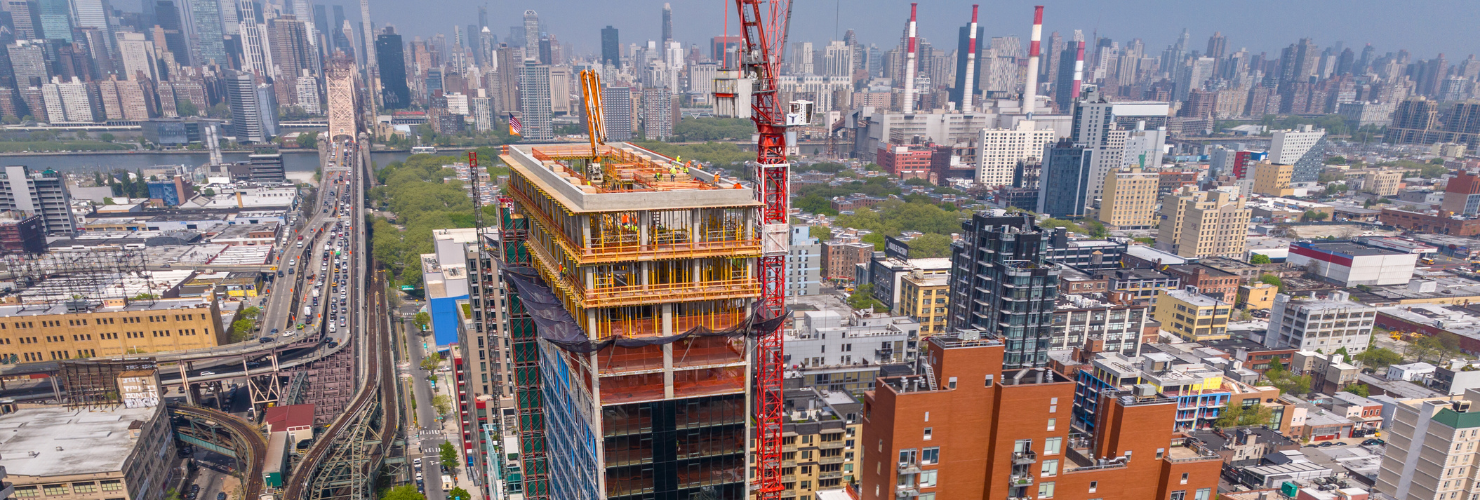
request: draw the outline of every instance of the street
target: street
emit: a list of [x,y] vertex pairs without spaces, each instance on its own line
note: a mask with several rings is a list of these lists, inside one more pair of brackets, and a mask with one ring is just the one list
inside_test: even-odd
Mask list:
[[408,426],[408,438],[414,443],[419,454],[414,452],[410,456],[422,459],[421,473],[424,481],[425,494],[428,500],[446,500],[439,467],[439,447],[445,440],[443,429],[437,418],[434,406],[432,389],[427,378],[429,373],[420,367],[425,354],[422,344],[423,337],[419,335],[420,329],[412,321],[409,314],[402,313],[408,319],[403,323],[409,358],[409,372],[412,383],[415,401],[415,423]]

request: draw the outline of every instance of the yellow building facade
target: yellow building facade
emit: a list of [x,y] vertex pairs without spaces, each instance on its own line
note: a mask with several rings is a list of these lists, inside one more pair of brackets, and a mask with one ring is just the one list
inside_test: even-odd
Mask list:
[[1247,310],[1268,310],[1273,306],[1274,298],[1278,291],[1278,287],[1274,285],[1266,283],[1256,283],[1254,284],[1240,286],[1237,293],[1236,304],[1242,306]]
[[1156,223],[1156,214],[1157,196],[1160,179],[1158,174],[1143,172],[1138,168],[1125,171],[1112,171],[1106,177],[1100,206],[1096,216],[1104,225],[1119,229],[1142,229],[1154,227]]
[[1255,165],[1254,183],[1252,193],[1268,196],[1283,197],[1293,195],[1294,191],[1291,185],[1294,165],[1277,164],[1264,162]]
[[947,311],[949,304],[949,275],[937,273],[925,273],[921,270],[917,269],[901,279],[900,300],[896,304],[894,314],[910,317],[921,325],[920,334],[922,338],[946,332]]
[[70,312],[63,305],[9,305],[0,307],[0,355],[12,362],[32,362],[166,352],[213,347],[227,343],[226,333],[221,323],[218,303],[213,299],[171,299],[128,301],[120,299],[104,301],[102,307],[82,312]]
[[1153,315],[1156,320],[1162,324],[1161,329],[1172,333],[1184,339],[1191,341],[1219,340],[1229,338],[1227,327],[1232,308],[1228,303],[1186,290],[1163,290],[1159,292]]

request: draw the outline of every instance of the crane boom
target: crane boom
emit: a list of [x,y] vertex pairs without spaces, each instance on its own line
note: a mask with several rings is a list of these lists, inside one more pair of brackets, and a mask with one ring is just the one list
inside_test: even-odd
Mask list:
[[[758,139],[754,189],[758,200],[762,202],[761,227],[763,234],[763,251],[758,272],[763,316],[769,318],[780,316],[785,310],[785,264],[789,241],[789,171],[785,130],[787,122],[779,101],[776,78],[782,59],[791,7],[790,0],[736,0],[744,47],[741,60],[743,74],[753,80],[752,119],[756,127]],[[760,500],[778,500],[783,489],[782,470],[783,438],[782,434],[784,347],[779,325],[776,331],[762,332],[756,345],[754,369],[754,413],[756,449],[756,490]]]

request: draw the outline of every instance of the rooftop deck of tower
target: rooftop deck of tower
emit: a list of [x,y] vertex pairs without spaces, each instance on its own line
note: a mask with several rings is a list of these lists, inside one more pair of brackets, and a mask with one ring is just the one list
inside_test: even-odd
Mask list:
[[551,196],[566,209],[574,213],[635,210],[656,210],[713,207],[743,207],[760,206],[752,190],[738,183],[695,168],[686,168],[677,161],[627,143],[616,143],[598,146],[602,176],[599,182],[587,177],[586,164],[590,161],[591,149],[584,143],[543,145],[510,145],[500,158],[514,170],[520,172],[534,185]]

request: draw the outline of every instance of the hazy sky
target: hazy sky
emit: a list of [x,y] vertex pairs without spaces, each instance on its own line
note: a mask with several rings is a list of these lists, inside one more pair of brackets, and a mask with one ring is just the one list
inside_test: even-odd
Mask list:
[[[1236,0],[1046,0],[1033,1],[1013,0],[921,0],[919,7],[919,33],[937,47],[953,50],[958,28],[968,22],[973,1],[983,4],[979,20],[989,37],[1018,35],[1027,43],[1034,4],[1045,4],[1045,36],[1057,30],[1067,39],[1076,28],[1084,31],[1087,40],[1096,32],[1120,42],[1140,36],[1151,55],[1157,55],[1179,35],[1183,27],[1190,29],[1193,50],[1205,50],[1207,38],[1216,30],[1228,37],[1228,52],[1242,48],[1277,55],[1279,50],[1302,37],[1311,37],[1322,48],[1340,40],[1355,50],[1370,42],[1380,54],[1406,48],[1416,57],[1431,57],[1442,52],[1452,62],[1480,52],[1480,0]],[[491,30],[503,41],[510,27],[521,23],[523,9],[536,9],[551,34],[581,55],[599,52],[599,29],[609,24],[619,29],[623,45],[659,37],[662,0],[569,0],[484,2],[480,0],[371,0],[372,17],[378,25],[389,22],[407,37],[452,33],[452,25],[476,23],[476,6],[488,5]],[[848,29],[854,29],[863,41],[885,47],[896,42],[909,14],[909,2],[897,0],[794,0],[790,41],[810,41],[822,45]],[[730,14],[731,33],[735,32],[734,0],[673,1],[675,39],[686,44],[699,44],[724,30],[724,14]],[[358,3],[343,2],[349,17],[358,18]]]

